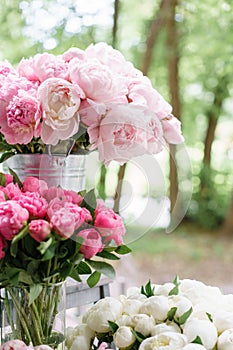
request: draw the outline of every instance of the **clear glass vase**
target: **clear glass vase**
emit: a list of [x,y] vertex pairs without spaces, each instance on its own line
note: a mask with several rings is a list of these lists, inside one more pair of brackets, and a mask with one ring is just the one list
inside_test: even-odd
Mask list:
[[44,344],[49,345],[51,348],[59,350],[65,350],[65,326],[66,300],[65,282],[52,284],[36,287],[30,290],[27,286],[8,287],[1,289],[0,312],[0,326],[1,332],[0,336],[1,345],[6,342],[12,339],[19,339],[23,341],[28,345],[31,344],[34,346]]

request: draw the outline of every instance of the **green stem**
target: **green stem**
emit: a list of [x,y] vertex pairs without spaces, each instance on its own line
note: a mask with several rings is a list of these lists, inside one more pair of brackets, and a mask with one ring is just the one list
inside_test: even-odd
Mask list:
[[32,340],[28,327],[28,323],[27,325],[28,318],[25,312],[23,307],[21,307],[19,302],[18,302],[17,298],[14,294],[11,288],[8,288],[9,293],[11,296],[13,302],[19,315],[20,315],[20,321],[23,329],[27,338],[29,343],[33,341]]

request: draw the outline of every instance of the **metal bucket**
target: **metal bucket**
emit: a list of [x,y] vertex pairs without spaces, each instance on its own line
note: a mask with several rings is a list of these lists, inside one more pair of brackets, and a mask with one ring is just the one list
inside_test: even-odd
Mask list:
[[22,182],[26,177],[31,176],[36,177],[47,182],[48,186],[60,186],[68,190],[73,190],[77,192],[85,189],[86,155],[73,155],[73,154],[66,156],[43,154],[16,154],[6,160],[3,164],[3,169],[6,173],[10,167],[15,172],[16,172]]

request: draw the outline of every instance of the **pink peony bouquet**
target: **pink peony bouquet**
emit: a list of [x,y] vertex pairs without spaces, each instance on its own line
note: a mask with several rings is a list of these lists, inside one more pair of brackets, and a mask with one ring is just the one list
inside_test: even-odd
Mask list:
[[100,160],[108,165],[110,161],[115,160],[122,164],[126,162],[133,157],[147,153],[152,154],[160,152],[167,143],[177,144],[183,142],[179,120],[171,114],[172,108],[153,87],[149,79],[124,58],[122,54],[105,43],[99,43],[89,46],[84,50],[73,48],[58,56],[48,53],[37,54],[33,57],[21,60],[15,69],[6,61],[0,63],[0,151],[7,152],[3,157],[19,153],[44,153],[46,144],[55,145],[62,140],[73,139],[74,143],[74,151],[81,148],[91,151],[98,150]]
[[[91,259],[96,256],[100,258],[118,258],[113,253],[126,253],[130,251],[123,243],[123,237],[125,233],[125,229],[122,218],[100,200],[96,200],[93,189],[84,195],[70,190],[65,190],[60,187],[48,187],[45,181],[32,177],[27,177],[22,183],[12,171],[13,175],[0,173],[0,288],[12,284],[26,284],[30,285],[54,281],[54,274],[58,283],[69,276],[80,282],[80,274],[85,273],[90,274],[87,283],[91,286],[98,282],[102,270],[112,278],[114,272],[113,267],[104,261],[93,262]],[[35,264],[35,269],[28,269],[28,263]]]

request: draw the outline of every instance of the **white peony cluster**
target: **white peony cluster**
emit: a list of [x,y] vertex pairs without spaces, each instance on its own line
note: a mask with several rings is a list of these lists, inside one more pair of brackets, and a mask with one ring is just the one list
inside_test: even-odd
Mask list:
[[68,350],[111,349],[111,343],[119,350],[129,349],[148,350],[233,350],[233,294],[224,295],[219,288],[206,285],[200,281],[185,279],[180,281],[177,276],[173,282],[160,285],[153,285],[149,282],[142,288],[133,287],[128,289],[127,293],[116,298],[108,297],[100,300],[84,315],[82,323],[75,328],[68,328],[66,345]]

